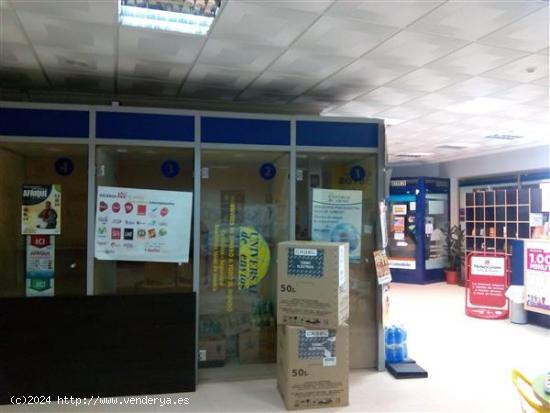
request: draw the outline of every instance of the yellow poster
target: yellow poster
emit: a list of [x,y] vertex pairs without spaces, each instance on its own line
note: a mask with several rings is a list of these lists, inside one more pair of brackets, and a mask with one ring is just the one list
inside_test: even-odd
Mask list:
[[267,273],[269,268],[270,252],[268,245],[260,233],[251,227],[241,227],[239,239],[239,289],[246,289],[256,285],[260,282]]

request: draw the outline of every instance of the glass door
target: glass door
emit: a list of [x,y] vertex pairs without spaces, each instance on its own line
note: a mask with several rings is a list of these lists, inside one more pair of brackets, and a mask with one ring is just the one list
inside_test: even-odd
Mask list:
[[275,255],[277,243],[289,239],[289,154],[285,152],[222,150],[202,150],[201,201],[201,255],[199,297],[199,368],[199,376],[201,380],[216,379],[222,380],[269,375],[274,375],[276,326],[274,314],[276,271]]
[[45,143],[0,143],[0,233],[0,297],[86,295],[87,207],[87,190],[88,150],[87,145]]
[[377,367],[377,328],[376,317],[377,285],[373,251],[376,247],[377,209],[377,156],[372,154],[320,153],[297,153],[296,186],[296,240],[350,242],[350,366],[354,368]]
[[[96,212],[99,216],[96,226],[96,257],[94,267],[94,294],[133,294],[187,292],[193,291],[192,228],[188,228],[191,236],[184,240],[179,234],[182,225],[191,226],[192,204],[178,205],[178,210],[172,210],[173,199],[183,193],[192,193],[194,187],[193,170],[194,166],[193,149],[125,146],[98,146],[96,150],[97,177],[96,181],[98,198],[101,193],[108,198],[100,198],[101,204]],[[187,249],[187,241],[189,253],[188,258],[175,263],[173,257],[167,254],[183,248]],[[114,194],[129,194],[128,202],[112,198],[113,190],[101,188],[116,188]],[[183,213],[186,221],[182,224],[174,217]],[[176,232],[180,238],[171,238]]]

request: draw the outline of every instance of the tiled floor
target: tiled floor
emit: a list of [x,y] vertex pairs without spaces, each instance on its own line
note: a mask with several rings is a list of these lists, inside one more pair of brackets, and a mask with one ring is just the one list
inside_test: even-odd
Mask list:
[[[395,323],[404,323],[409,333],[409,354],[430,373],[428,379],[395,380],[387,372],[355,371],[351,372],[350,406],[338,409],[327,409],[322,411],[363,412],[467,412],[494,413],[520,412],[519,400],[510,379],[510,370],[515,366],[531,377],[550,370],[550,330],[530,325],[514,325],[507,320],[491,321],[468,318],[464,314],[464,288],[442,284],[423,286],[396,284],[392,286],[392,317]],[[276,389],[274,379],[259,380],[201,384],[196,393],[170,396],[190,398],[190,404],[182,406],[152,406],[120,405],[116,407],[86,407],[77,409],[73,406],[33,406],[25,408],[10,406],[0,406],[0,411],[12,412],[31,411],[35,412],[58,411],[107,412],[137,411],[172,412],[266,412],[285,411]]]

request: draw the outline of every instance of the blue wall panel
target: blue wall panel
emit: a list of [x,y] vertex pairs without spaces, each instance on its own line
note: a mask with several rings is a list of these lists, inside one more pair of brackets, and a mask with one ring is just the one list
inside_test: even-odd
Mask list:
[[201,117],[201,141],[207,143],[245,144],[266,145],[290,145],[290,121],[284,120],[241,119],[236,118]]
[[88,138],[89,134],[89,113],[85,111],[53,110],[46,109],[0,108],[0,135],[15,136],[44,137],[73,138]]
[[157,140],[166,141],[194,141],[194,116],[158,114],[109,112],[98,112],[96,116],[96,138],[115,139]]
[[304,146],[319,146],[342,147],[371,148],[378,148],[378,124],[372,123],[334,122],[324,121],[297,121],[296,130],[296,135],[297,145]]

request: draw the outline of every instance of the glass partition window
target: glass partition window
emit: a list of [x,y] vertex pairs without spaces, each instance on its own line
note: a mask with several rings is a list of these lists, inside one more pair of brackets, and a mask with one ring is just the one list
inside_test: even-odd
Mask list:
[[[193,172],[194,164],[193,149],[177,148],[149,148],[126,146],[99,146],[96,151],[97,178],[96,185],[104,195],[105,187],[116,187],[115,193],[125,193],[133,197],[132,202],[115,202],[106,198],[103,206],[99,204],[98,209],[105,221],[105,225],[96,225],[96,237],[104,237],[96,243],[96,256],[94,270],[94,294],[133,294],[179,292],[189,292],[193,290],[192,243],[189,239],[189,262],[161,262],[158,256],[162,248],[183,248],[185,241],[181,238],[170,241],[169,236],[180,229],[181,222],[173,220],[173,212],[169,202],[173,197],[183,192],[192,193],[194,185]],[[150,192],[146,190],[171,191],[149,205]],[[190,219],[183,224],[191,225],[192,202],[186,212]],[[105,258],[104,254],[112,254],[112,258]],[[97,243],[107,244],[105,249]],[[192,228],[189,229],[192,239]]]
[[426,193],[426,210],[425,225],[426,239],[424,256],[426,261],[426,269],[445,268],[447,264],[447,254],[445,250],[445,232],[448,228],[449,224],[448,211],[449,211],[448,198],[448,194],[436,193]]
[[[230,377],[251,375],[242,365],[254,366],[258,363],[275,363],[275,321],[274,314],[276,271],[275,255],[277,243],[289,239],[289,158],[288,153],[251,151],[225,151],[207,150],[202,152],[201,201],[201,251],[199,343],[200,367],[225,366],[225,369],[213,369],[217,378],[224,376]],[[203,369],[202,378],[210,373]]]
[[87,173],[88,167],[87,146],[79,145],[12,143],[0,143],[0,233],[0,297],[82,295],[86,293],[87,216]]
[[296,186],[296,239],[301,240],[350,242],[350,365],[355,368],[370,367],[376,366],[376,351],[362,351],[367,348],[377,348],[377,335],[376,314],[377,286],[373,252],[376,246],[377,210],[377,155],[368,155],[324,153],[297,153]]

